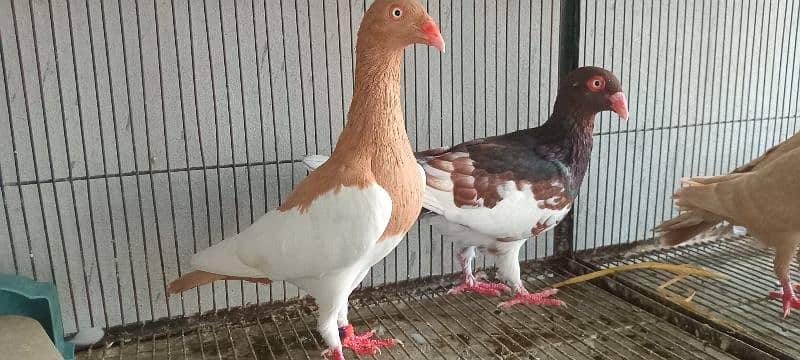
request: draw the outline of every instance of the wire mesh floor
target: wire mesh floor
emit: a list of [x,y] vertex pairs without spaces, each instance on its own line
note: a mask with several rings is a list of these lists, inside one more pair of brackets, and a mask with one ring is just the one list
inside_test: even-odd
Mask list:
[[[697,290],[693,302],[709,313],[704,321],[727,328],[739,337],[780,358],[800,358],[800,311],[795,310],[787,319],[782,318],[781,300],[768,298],[769,291],[780,291],[779,284],[774,276],[772,263],[774,251],[757,247],[749,237],[732,236],[713,241],[666,250],[649,252],[622,259],[598,262],[599,268],[648,261],[655,261],[679,264],[695,264],[729,276],[724,280],[690,277],[669,288],[685,296],[692,290]],[[615,279],[623,283],[639,285],[652,296],[656,296],[655,288],[675,275],[659,270],[642,270],[615,274]],[[794,271],[791,275],[796,282],[800,278],[798,272]]]
[[[564,308],[519,305],[500,312],[495,305],[505,298],[483,296],[470,293],[452,296],[444,294],[455,278],[448,277],[409,284],[356,292],[351,297],[350,319],[360,332],[375,328],[379,336],[399,338],[405,345],[386,349],[376,357],[380,359],[433,358],[457,359],[623,359],[727,359],[729,355],[658,318],[591,284],[581,284],[563,289],[558,296],[569,305]],[[125,339],[78,354],[80,359],[124,359],[128,358],[181,359],[319,359],[324,344],[315,329],[314,307],[308,300],[246,317],[243,313],[253,313],[245,309],[238,314],[217,315],[193,322],[191,326],[168,324],[148,333],[130,334]],[[539,266],[524,268],[524,279],[530,289],[539,289],[574,275],[562,269]],[[346,356],[355,357],[349,350]]]

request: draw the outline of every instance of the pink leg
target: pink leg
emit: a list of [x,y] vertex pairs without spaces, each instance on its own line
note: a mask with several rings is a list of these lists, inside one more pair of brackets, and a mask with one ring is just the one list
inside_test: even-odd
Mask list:
[[448,291],[448,294],[457,294],[463,291],[471,291],[485,295],[495,296],[499,295],[503,292],[510,291],[509,287],[501,283],[495,283],[483,282],[476,280],[472,274],[468,275],[464,274],[462,283],[453,288]]
[[474,255],[474,247],[468,247],[461,250],[458,255],[458,259],[462,268],[462,283],[447,292],[452,295],[460,293],[463,291],[471,291],[485,295],[499,295],[505,291],[510,291],[509,287],[501,283],[491,283],[478,281],[473,275],[471,266]]
[[330,348],[323,352],[323,354],[324,358],[330,360],[345,360],[343,353],[341,348]]
[[[780,279],[781,286],[783,290],[783,293],[775,292],[770,292],[769,296],[773,298],[777,298],[782,299],[783,304],[784,318],[788,317],[792,308],[800,309],[800,300],[796,297],[788,276],[785,276]],[[800,290],[800,285],[795,285],[794,287]]]
[[375,332],[374,330],[361,334],[355,334],[352,325],[349,324],[339,329],[343,346],[351,349],[359,355],[376,355],[381,347],[387,347],[396,345],[401,342],[396,339],[371,339]]
[[522,303],[526,304],[539,305],[564,306],[565,304],[563,301],[549,297],[556,294],[559,290],[555,289],[549,289],[534,293],[529,293],[523,286],[519,286],[516,290],[515,296],[510,300],[500,303],[498,306],[502,308],[508,308],[516,304]]

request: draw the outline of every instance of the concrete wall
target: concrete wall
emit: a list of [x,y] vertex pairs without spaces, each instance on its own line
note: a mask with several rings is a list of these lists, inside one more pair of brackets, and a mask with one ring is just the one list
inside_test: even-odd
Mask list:
[[[241,230],[263,213],[274,208],[307,173],[298,161],[310,153],[329,154],[341,130],[352,92],[353,48],[365,1],[268,0],[254,1],[204,0],[72,1],[0,0],[0,32],[3,85],[0,95],[0,270],[58,283],[67,331],[92,325],[112,326],[257,302],[277,301],[301,295],[292,285],[219,284],[166,299],[164,284],[188,269],[188,255]],[[668,195],[681,175],[723,171],[752,156],[795,131],[797,106],[793,83],[798,23],[791,16],[797,4],[772,1],[768,6],[710,1],[648,2],[628,1],[584,1],[581,63],[607,66],[621,77],[629,97],[632,120],[626,124],[607,114],[598,118],[592,164],[579,201],[575,239],[578,249],[645,238],[654,222],[671,213]],[[555,96],[559,2],[429,0],[423,2],[440,25],[449,50],[443,55],[423,47],[408,48],[403,69],[403,102],[411,145],[420,150],[537,125],[545,119]],[[451,245],[423,223],[366,278],[366,286],[455,271]],[[552,234],[530,242],[521,258],[540,258],[552,253]],[[738,19],[757,10],[747,26]],[[491,265],[491,257],[478,263]]]

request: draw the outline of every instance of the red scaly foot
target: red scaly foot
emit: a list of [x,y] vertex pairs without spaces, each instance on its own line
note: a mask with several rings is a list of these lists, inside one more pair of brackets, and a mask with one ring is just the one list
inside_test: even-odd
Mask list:
[[343,346],[351,349],[359,355],[374,355],[378,353],[381,347],[388,347],[403,343],[396,339],[371,339],[375,332],[375,330],[360,334],[354,334],[354,330],[351,324],[346,325],[346,326],[339,328],[340,335]]
[[559,291],[556,289],[549,289],[535,293],[529,293],[524,287],[520,287],[517,291],[514,297],[510,300],[501,303],[497,306],[503,308],[508,308],[516,304],[522,303],[526,304],[539,305],[564,306],[565,304],[562,300],[554,299],[549,297],[554,295]]
[[501,283],[493,283],[477,281],[474,276],[470,275],[465,277],[461,284],[449,290],[448,294],[452,295],[460,293],[463,291],[471,291],[485,295],[492,295],[496,296],[501,294],[503,292],[510,291],[509,287]]
[[323,357],[328,360],[345,360],[341,348],[330,348],[328,349],[322,353]]
[[769,295],[771,298],[782,299],[783,304],[784,318],[788,317],[792,308],[800,309],[800,299],[797,298],[792,290],[792,287],[800,292],[800,284],[796,284],[792,286],[784,286],[784,292],[770,292]]

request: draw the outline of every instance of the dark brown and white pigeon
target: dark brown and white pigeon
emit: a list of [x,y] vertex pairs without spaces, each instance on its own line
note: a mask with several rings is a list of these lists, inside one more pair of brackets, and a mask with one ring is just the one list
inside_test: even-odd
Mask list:
[[348,320],[348,297],[373,266],[393,250],[416,221],[423,198],[423,175],[417,165],[406,133],[400,101],[400,79],[403,49],[412,44],[426,44],[444,51],[444,43],[437,25],[417,0],[376,0],[365,14],[358,33],[354,90],[347,123],[328,162],[301,182],[276,211],[268,212],[240,233],[194,255],[191,261],[196,270],[182,276],[169,285],[169,293],[176,293],[218,280],[243,280],[266,283],[277,280],[293,283],[313,296],[319,306],[318,331],[328,347],[324,354],[328,358],[343,360],[342,346],[349,347],[359,355],[375,355],[379,347],[394,345],[395,339],[372,339],[373,332],[357,335]]
[[[476,249],[497,257],[498,276],[510,284],[515,294],[514,298],[500,305],[506,307],[519,303],[561,305],[560,301],[549,297],[557,292],[551,289],[529,294],[520,277],[519,251],[526,239],[551,229],[562,220],[571,209],[588,166],[592,145],[592,136],[595,117],[598,112],[613,111],[626,120],[628,115],[627,102],[619,80],[609,71],[596,67],[583,67],[573,71],[560,83],[553,111],[548,120],[540,126],[503,135],[473,140],[447,148],[433,149],[416,153],[417,161],[425,171],[426,181],[423,206],[432,212],[431,221],[437,229],[461,247],[457,259],[463,270],[463,282],[449,292],[473,291],[484,294],[496,294],[509,289],[507,285],[481,282],[473,276],[472,265]],[[320,155],[312,155],[303,161],[312,170],[327,158]]]
[[[682,211],[680,215],[657,226],[654,230],[658,232],[662,245],[673,246],[684,242],[724,221],[743,226],[758,240],[765,245],[775,249],[774,270],[781,284],[783,293],[770,293],[771,297],[782,298],[784,316],[788,316],[792,308],[800,308],[800,302],[795,295],[789,275],[789,267],[800,238],[800,182],[800,132],[772,148],[756,159],[736,169],[730,174],[713,177],[697,177],[682,181],[689,186],[678,190],[673,197]],[[794,289],[800,289],[797,284]]]

